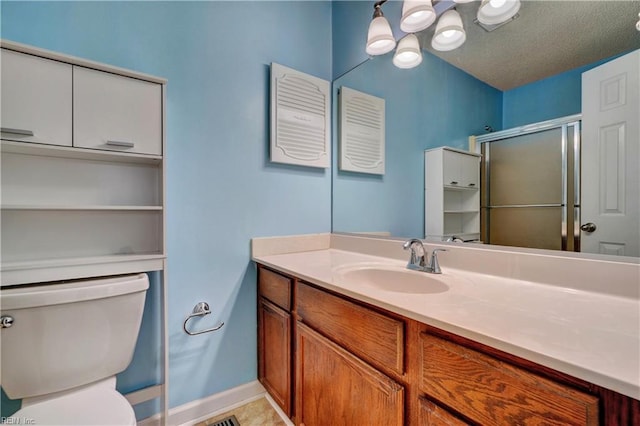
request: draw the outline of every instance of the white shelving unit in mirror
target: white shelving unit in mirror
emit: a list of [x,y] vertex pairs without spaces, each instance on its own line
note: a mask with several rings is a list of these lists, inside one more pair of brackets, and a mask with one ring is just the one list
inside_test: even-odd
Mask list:
[[442,147],[425,151],[425,239],[441,241],[451,238],[457,238],[467,241],[478,241],[480,237],[480,155],[448,147]]

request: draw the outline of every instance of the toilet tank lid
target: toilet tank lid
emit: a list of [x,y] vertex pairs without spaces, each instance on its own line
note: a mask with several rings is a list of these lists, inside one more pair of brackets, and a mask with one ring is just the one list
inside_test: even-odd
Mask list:
[[21,309],[84,301],[111,297],[143,291],[149,287],[148,277],[145,273],[129,275],[113,277],[50,283],[30,286],[14,287],[0,290],[0,305],[3,311],[14,309]]

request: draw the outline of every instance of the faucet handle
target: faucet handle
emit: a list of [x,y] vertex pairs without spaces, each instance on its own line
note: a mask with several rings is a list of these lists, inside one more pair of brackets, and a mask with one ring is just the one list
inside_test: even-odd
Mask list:
[[428,267],[432,273],[437,274],[441,274],[442,272],[438,262],[437,253],[439,251],[449,251],[446,249],[441,248],[437,248],[432,250],[430,259]]

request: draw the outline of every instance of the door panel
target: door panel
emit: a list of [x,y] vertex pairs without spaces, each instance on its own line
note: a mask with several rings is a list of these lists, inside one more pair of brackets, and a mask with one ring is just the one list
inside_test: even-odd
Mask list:
[[402,426],[404,421],[404,388],[399,384],[334,343],[299,322],[296,327],[296,424],[308,426],[343,425],[394,426]]
[[636,51],[583,73],[583,90],[582,102],[583,118],[582,169],[582,205],[581,224],[592,223],[596,225],[595,232],[581,231],[581,251],[586,252],[640,257],[640,147],[640,51]]

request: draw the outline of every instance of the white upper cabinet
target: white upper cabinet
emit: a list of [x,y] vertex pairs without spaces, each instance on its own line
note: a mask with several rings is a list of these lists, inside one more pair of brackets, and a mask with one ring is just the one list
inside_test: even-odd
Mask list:
[[454,186],[471,189],[475,188],[479,188],[479,157],[475,155],[461,153],[456,151],[443,150],[444,170],[444,185],[449,186]]
[[72,146],[72,66],[66,63],[50,60],[5,49],[2,49],[0,54],[1,70],[1,102],[2,112],[1,123],[3,140],[7,140],[67,146]]
[[74,146],[84,148],[119,151],[143,154],[162,155],[162,88],[160,84],[81,67],[74,67],[73,89],[74,133]]

